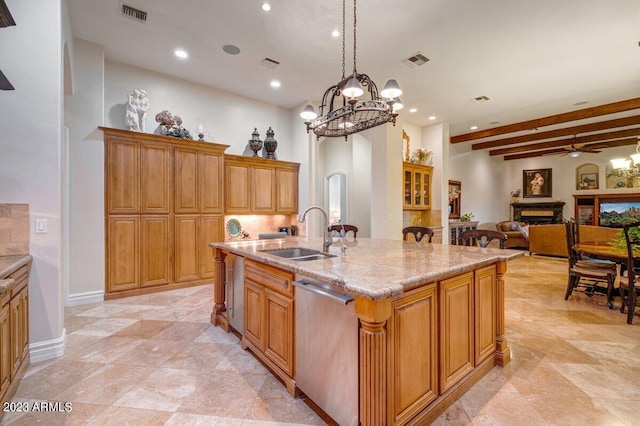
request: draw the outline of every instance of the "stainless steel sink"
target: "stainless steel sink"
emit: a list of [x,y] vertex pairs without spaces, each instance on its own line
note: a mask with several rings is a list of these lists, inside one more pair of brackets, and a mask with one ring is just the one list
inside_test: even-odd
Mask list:
[[290,248],[267,250],[262,250],[261,252],[272,255],[276,256],[290,259],[298,261],[304,261],[319,260],[327,258],[336,257],[335,255],[327,253],[322,252],[317,250],[304,248],[300,247],[293,247],[295,248]]

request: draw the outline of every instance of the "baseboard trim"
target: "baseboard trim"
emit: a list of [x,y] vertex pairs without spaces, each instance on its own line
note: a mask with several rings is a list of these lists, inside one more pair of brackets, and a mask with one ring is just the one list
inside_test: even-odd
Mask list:
[[64,354],[66,343],[66,328],[63,328],[62,334],[59,338],[41,342],[31,343],[29,347],[31,362],[32,363],[48,360],[63,356]]
[[93,303],[100,303],[104,301],[104,291],[94,291],[90,292],[71,294],[67,296],[66,307],[78,306]]

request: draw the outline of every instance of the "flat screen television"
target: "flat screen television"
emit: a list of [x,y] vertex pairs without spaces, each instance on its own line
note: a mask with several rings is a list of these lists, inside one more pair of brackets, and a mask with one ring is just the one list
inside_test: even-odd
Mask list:
[[609,201],[599,203],[599,226],[609,227],[622,228],[625,223],[640,221],[640,201]]

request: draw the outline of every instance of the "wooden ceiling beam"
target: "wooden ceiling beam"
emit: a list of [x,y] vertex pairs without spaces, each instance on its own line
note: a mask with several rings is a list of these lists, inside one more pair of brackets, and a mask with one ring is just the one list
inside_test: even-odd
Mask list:
[[458,143],[511,133],[521,131],[583,119],[591,118],[640,108],[640,98],[636,98],[627,100],[574,111],[526,121],[485,130],[454,136],[450,140],[451,143]]
[[573,144],[574,143],[585,143],[603,141],[636,136],[640,136],[640,127],[636,128],[590,135],[553,141],[530,144],[513,147],[494,150],[489,150],[489,155],[493,156],[524,152],[556,147],[560,147]]
[[570,127],[532,134],[506,138],[492,141],[474,144],[472,146],[473,150],[494,148],[501,146],[517,144],[538,140],[549,139],[569,135],[574,135],[592,132],[614,128],[625,127],[640,124],[640,115],[610,120]]
[[[504,161],[536,157],[548,155],[559,154],[569,152],[562,148],[555,148],[557,149],[552,149],[537,151],[532,151],[519,154],[507,155],[504,157]],[[616,140],[607,142],[607,147],[609,148],[622,146],[635,145],[639,142],[637,138],[628,138],[626,139]],[[589,145],[585,145],[585,147],[594,148],[600,148],[599,144],[593,144]]]

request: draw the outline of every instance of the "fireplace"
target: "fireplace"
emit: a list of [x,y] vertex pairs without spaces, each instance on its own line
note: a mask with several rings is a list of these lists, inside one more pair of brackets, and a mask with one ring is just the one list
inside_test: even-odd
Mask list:
[[530,224],[550,224],[561,223],[563,219],[563,210],[565,203],[563,202],[544,202],[540,203],[512,203],[511,205],[513,209],[513,220]]

